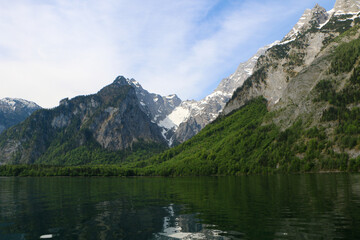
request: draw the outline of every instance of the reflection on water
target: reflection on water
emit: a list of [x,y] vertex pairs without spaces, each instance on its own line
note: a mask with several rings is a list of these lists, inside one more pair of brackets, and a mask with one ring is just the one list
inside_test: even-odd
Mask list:
[[46,239],[87,240],[98,239],[102,240],[191,239],[258,239],[266,240],[281,239],[360,239],[360,175],[336,174],[315,174],[309,175],[222,177],[215,178],[0,178],[0,240],[33,240]]
[[219,234],[225,233],[219,230],[212,229],[207,225],[199,223],[199,219],[196,218],[196,214],[187,214],[175,215],[175,208],[174,204],[170,204],[169,206],[165,208],[168,212],[168,216],[164,217],[164,221],[162,233],[156,233],[154,239],[158,240],[175,239],[182,239],[186,240],[195,239],[223,240],[230,239]]

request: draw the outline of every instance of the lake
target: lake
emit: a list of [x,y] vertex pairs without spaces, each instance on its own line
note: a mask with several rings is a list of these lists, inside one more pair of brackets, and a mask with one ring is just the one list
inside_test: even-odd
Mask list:
[[122,239],[136,240],[157,239],[292,239],[360,239],[360,174],[307,174],[301,175],[247,176],[237,177],[157,178],[79,178],[61,177],[39,178],[0,178],[0,240],[65,239],[107,239],[111,240]]

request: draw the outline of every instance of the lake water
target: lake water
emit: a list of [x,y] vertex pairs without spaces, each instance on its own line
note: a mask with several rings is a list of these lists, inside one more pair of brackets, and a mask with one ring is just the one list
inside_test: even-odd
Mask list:
[[315,174],[309,175],[222,177],[190,178],[54,178],[0,178],[0,240],[35,239],[107,239],[111,240],[122,239],[136,240],[157,239],[308,239],[360,239],[360,175],[340,174]]

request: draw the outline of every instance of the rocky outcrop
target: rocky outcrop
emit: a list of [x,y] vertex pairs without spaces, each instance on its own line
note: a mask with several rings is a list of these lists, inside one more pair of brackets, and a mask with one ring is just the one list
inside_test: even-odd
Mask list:
[[337,0],[335,4],[334,11],[338,14],[347,14],[356,13],[360,12],[360,1],[358,0]]
[[36,110],[40,109],[42,108],[35,103],[23,99],[13,98],[3,98],[5,99],[0,99],[0,133],[6,129],[17,124],[21,122],[31,115]]
[[301,17],[300,19],[295,25],[291,31],[287,34],[283,40],[283,42],[292,40],[298,36],[298,34],[304,33],[306,31],[310,28],[315,26],[318,27],[322,24],[326,23],[329,19],[330,18],[330,14],[326,11],[326,9],[316,4],[314,8],[312,9],[306,9],[304,13]]

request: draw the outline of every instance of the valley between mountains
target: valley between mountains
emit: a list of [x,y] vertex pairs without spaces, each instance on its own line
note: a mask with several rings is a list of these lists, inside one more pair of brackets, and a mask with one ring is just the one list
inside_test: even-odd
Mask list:
[[148,92],[135,80],[121,76],[95,94],[62,100],[57,108],[42,109],[34,103],[19,99],[4,99],[0,101],[0,175],[45,176],[91,175],[122,176],[144,175],[150,176],[221,175],[236,175],[258,173],[286,173],[336,171],[359,171],[360,165],[360,2],[355,0],[337,0],[333,9],[328,11],[318,5],[306,11],[291,31],[281,40],[262,48],[248,61],[239,65],[235,73],[221,81],[219,85],[210,95],[199,101],[182,100],[176,95],[163,96]]

